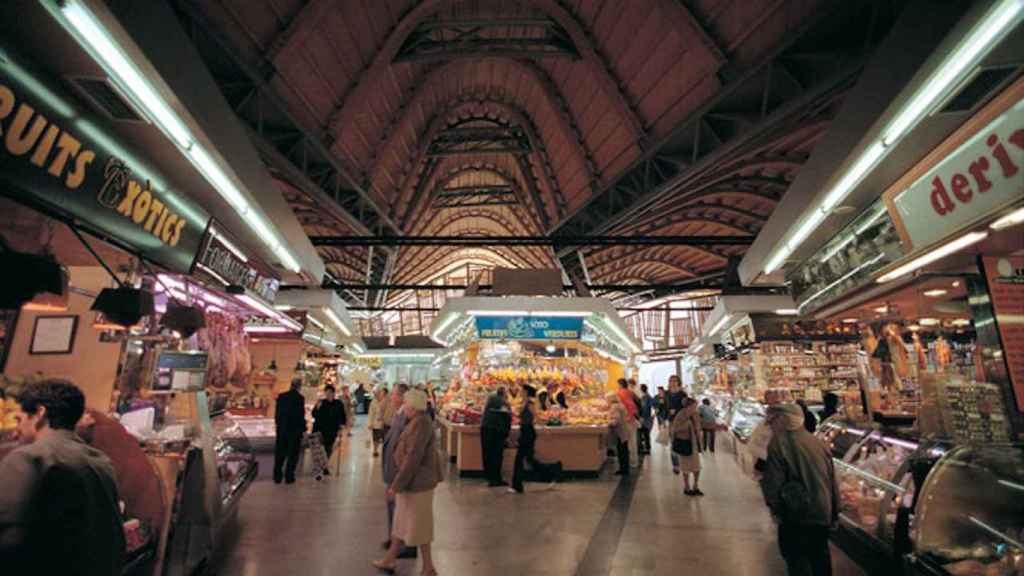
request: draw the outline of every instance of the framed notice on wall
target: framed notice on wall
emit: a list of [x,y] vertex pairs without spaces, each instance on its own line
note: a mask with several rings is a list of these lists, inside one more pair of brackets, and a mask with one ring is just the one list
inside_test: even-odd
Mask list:
[[69,315],[65,316],[40,316],[35,319],[29,353],[34,355],[49,354],[68,354],[72,353],[78,322],[78,315]]

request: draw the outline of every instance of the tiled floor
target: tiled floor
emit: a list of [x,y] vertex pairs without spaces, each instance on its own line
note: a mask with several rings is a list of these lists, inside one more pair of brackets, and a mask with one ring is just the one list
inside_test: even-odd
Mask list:
[[[479,480],[451,477],[435,491],[435,561],[441,575],[490,575],[641,576],[679,574],[754,576],[785,574],[775,543],[774,529],[754,482],[740,473],[730,453],[722,451],[706,458],[702,488],[708,496],[696,498],[684,497],[680,479],[672,474],[666,450],[658,446],[640,474],[622,488],[608,465],[604,476],[595,480],[573,480],[548,491],[540,485],[528,485],[526,495],[510,495],[499,489],[489,489]],[[378,459],[371,459],[363,429],[344,444],[340,473],[319,484],[306,474],[294,486],[274,485],[264,476],[250,488],[239,510],[237,541],[225,551],[225,560],[214,570],[217,574],[247,576],[302,574],[311,576],[377,574],[368,562],[380,556],[379,543],[386,537],[386,519]],[[403,560],[399,574],[419,574],[419,565]]]

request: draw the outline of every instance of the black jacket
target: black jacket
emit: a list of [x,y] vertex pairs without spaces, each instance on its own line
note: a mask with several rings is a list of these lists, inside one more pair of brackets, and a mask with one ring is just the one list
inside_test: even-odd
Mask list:
[[533,411],[528,409],[524,406],[520,413],[520,432],[518,440],[519,447],[525,450],[533,450],[537,435],[534,425],[534,416]]
[[336,399],[332,401],[324,400],[320,402],[318,406],[313,409],[312,414],[314,419],[313,432],[319,432],[329,434],[337,434],[340,427],[346,425],[347,421],[343,403]]
[[482,428],[496,429],[507,435],[511,428],[511,413],[508,407],[507,402],[496,394],[492,394],[488,399],[485,408],[481,423]]
[[279,395],[276,400],[275,423],[278,435],[301,435],[306,431],[305,412],[305,399],[300,393],[294,390],[290,390]]

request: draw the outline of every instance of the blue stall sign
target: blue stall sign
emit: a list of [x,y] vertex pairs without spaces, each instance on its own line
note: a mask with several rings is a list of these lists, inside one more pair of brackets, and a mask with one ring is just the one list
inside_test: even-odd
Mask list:
[[568,339],[575,340],[580,338],[583,325],[583,318],[577,317],[477,316],[476,320],[477,336],[481,339],[505,339],[528,340],[532,339],[543,340]]

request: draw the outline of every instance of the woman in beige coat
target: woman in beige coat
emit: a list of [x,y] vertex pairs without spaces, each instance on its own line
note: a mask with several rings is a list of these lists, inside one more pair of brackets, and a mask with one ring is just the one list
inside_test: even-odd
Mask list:
[[[674,418],[671,425],[672,450],[678,456],[684,483],[684,494],[691,496],[703,496],[704,494],[699,488],[699,479],[701,468],[700,453],[703,449],[702,445],[701,430],[697,402],[692,398],[687,398],[684,402],[683,409],[678,412]],[[681,447],[689,441],[689,454],[679,451],[676,447]],[[693,478],[693,486],[691,490],[690,481],[691,474]]]
[[393,456],[397,472],[394,480],[388,488],[388,496],[395,498],[396,506],[390,547],[385,558],[372,562],[375,567],[385,572],[394,573],[398,554],[408,546],[418,546],[423,560],[421,576],[437,576],[431,554],[431,543],[433,539],[433,504],[434,488],[444,478],[431,419],[426,415],[427,395],[419,390],[410,390],[405,394],[403,408],[408,421],[396,445]]
[[605,398],[609,404],[612,421],[610,425],[611,429],[611,438],[616,444],[618,467],[617,475],[630,476],[630,456],[628,444],[630,435],[634,433],[629,421],[629,416],[617,393],[609,392]]

